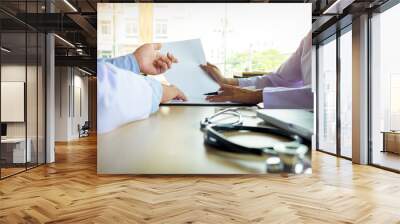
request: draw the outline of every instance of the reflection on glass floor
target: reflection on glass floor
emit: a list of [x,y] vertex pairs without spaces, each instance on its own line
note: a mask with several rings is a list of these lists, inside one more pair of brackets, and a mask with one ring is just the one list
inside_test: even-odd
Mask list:
[[1,177],[4,178],[20,172],[25,171],[25,167],[21,168],[14,168],[10,167],[12,168],[1,168]]
[[373,164],[378,165],[389,168],[394,169],[400,171],[400,154],[397,154],[389,152],[383,152],[376,150],[373,153]]

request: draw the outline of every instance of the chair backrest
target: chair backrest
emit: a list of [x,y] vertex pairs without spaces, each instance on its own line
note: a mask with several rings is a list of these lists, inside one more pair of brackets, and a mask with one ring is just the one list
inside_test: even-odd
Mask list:
[[83,124],[82,129],[89,129],[90,127],[90,125],[89,121],[85,121],[84,126]]

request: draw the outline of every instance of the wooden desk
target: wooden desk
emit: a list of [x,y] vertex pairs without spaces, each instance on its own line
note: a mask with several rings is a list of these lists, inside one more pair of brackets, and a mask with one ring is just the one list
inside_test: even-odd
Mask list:
[[[159,111],[147,119],[133,122],[106,134],[98,135],[97,169],[99,174],[228,174],[265,173],[265,157],[261,157],[245,155],[240,155],[221,151],[205,145],[202,131],[200,129],[200,120],[207,116],[212,115],[218,107],[204,106],[206,107],[190,106],[162,106]],[[271,136],[271,137],[261,134],[252,133],[245,136],[241,135],[231,135],[232,141],[237,141],[243,144],[250,144],[253,146],[262,146],[266,142],[281,140]],[[257,124],[263,121],[260,118],[246,118],[246,124]],[[255,115],[255,112],[249,115]]]
[[383,133],[383,151],[381,152],[390,152],[398,154],[400,154],[400,131],[385,131],[380,133]]
[[[31,150],[32,142],[30,138],[26,138],[27,144],[25,142],[25,138],[4,138],[6,139],[1,139],[2,149],[2,159],[6,162],[4,163],[13,164],[25,164],[25,162],[30,162],[31,160]],[[25,145],[27,145],[26,150],[25,149]]]

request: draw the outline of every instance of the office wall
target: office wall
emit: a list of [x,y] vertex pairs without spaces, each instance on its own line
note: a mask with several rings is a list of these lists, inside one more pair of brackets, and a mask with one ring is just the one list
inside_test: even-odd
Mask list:
[[75,139],[79,137],[78,125],[83,125],[85,121],[88,121],[88,100],[88,77],[86,76],[76,68],[68,67],[56,67],[55,72],[55,83],[56,87],[55,94],[55,125],[56,123],[55,132],[55,141],[67,141]]
[[1,122],[24,122],[25,92],[25,82],[1,82],[1,100],[0,100],[2,108],[9,108],[6,110],[1,110]]
[[72,128],[71,133],[73,137],[73,138],[77,138],[79,134],[78,129],[78,124],[83,125],[85,121],[88,121],[88,104],[89,106],[88,99],[88,77],[86,76],[82,76],[83,74],[77,70],[75,70],[74,76],[73,87],[74,85],[73,92],[74,95],[73,98],[72,118]]
[[68,139],[69,127],[68,123],[69,113],[69,88],[70,82],[69,67],[56,67],[55,70],[55,141],[67,141]]
[[[36,90],[37,80],[32,77],[32,73],[36,75],[36,66],[27,66],[28,78],[27,83],[27,107],[31,111],[36,111],[37,107],[43,106],[37,104],[37,99]],[[1,81],[18,81],[25,82],[25,65],[12,64],[6,65],[2,65],[2,74]],[[12,122],[7,124],[7,137],[25,137],[25,124],[22,122]],[[36,132],[36,124],[31,124],[32,122],[36,122],[37,118],[37,113],[27,113],[28,133]]]

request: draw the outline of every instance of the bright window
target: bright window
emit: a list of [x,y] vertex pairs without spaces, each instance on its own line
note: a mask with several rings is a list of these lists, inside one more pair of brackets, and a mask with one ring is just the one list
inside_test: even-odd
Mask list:
[[137,29],[138,38],[129,43],[126,42],[126,38],[119,38],[118,35],[110,41],[100,35],[98,41],[98,52],[111,49],[113,58],[129,51],[133,52],[140,44],[152,42],[164,42],[200,38],[208,61],[217,65],[225,75],[230,76],[246,71],[274,71],[296,50],[302,40],[311,29],[311,4],[262,4],[242,3],[238,4],[226,3],[161,3],[116,3],[112,4],[102,3],[98,5],[98,21],[110,21],[111,28],[105,27],[104,30],[121,30],[117,27],[123,26],[130,20],[120,19],[130,17],[141,21]]
[[372,52],[371,103],[371,119],[372,123],[371,127],[372,139],[372,163],[398,170],[400,170],[400,155],[393,153],[385,152],[384,139],[383,132],[387,132],[393,130],[400,130],[400,102],[399,98],[400,94],[400,65],[399,61],[400,43],[400,34],[398,31],[398,26],[400,19],[400,4],[399,4],[382,13],[373,15],[371,20],[372,38]]
[[155,32],[154,39],[157,41],[161,40],[169,38],[168,37],[168,20],[166,19],[157,19],[155,22]]
[[137,37],[138,33],[138,25],[136,20],[131,19],[127,19],[127,21],[125,25],[125,31],[128,38],[132,38]]
[[341,145],[340,149],[343,156],[350,158],[352,157],[352,34],[351,30],[341,35],[340,40],[340,115],[341,127],[340,131],[341,137],[340,136]]
[[111,35],[111,22],[109,21],[101,21],[100,24],[100,31],[102,35]]
[[336,153],[336,81],[336,40],[334,36],[330,41],[319,46],[318,51],[318,121],[318,149],[328,152],[332,153]]

